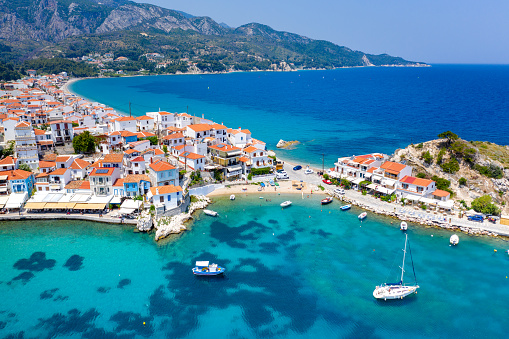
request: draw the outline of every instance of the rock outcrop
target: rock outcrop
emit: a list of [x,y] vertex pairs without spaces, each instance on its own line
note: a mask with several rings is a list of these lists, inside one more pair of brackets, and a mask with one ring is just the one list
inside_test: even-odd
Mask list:
[[144,210],[140,215],[138,218],[137,223],[137,227],[139,231],[143,231],[145,232],[151,230],[153,225],[152,218],[152,216],[149,211]]
[[188,213],[181,213],[177,215],[170,217],[162,217],[155,220],[154,226],[156,230],[155,240],[157,241],[166,237],[171,234],[177,234],[185,230],[186,230],[185,222],[192,219],[192,215],[196,210],[205,208],[210,202],[209,198],[205,196],[197,196],[198,201],[191,203],[188,209]]
[[300,143],[300,142],[295,140],[293,141],[285,141],[281,139],[277,144],[276,147],[279,148],[283,148],[287,149]]

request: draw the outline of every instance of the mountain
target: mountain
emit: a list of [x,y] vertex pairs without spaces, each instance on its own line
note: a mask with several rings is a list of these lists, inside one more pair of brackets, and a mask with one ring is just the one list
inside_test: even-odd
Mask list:
[[325,41],[315,40],[292,33],[277,31],[265,25],[253,23],[234,28],[216,22],[208,17],[197,17],[186,13],[149,4],[143,4],[125,0],[0,0],[0,60],[17,62],[37,57],[76,57],[92,53],[114,52],[116,56],[129,54],[131,60],[147,53],[156,52],[172,58],[188,58],[207,63],[218,62],[227,67],[243,61],[245,67],[263,67],[284,62],[296,68],[329,68],[347,66],[385,65],[396,65],[411,66],[420,64],[387,55],[370,55]]

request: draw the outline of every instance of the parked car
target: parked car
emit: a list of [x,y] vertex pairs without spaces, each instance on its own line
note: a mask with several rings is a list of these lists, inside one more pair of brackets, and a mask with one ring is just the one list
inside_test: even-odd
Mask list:
[[332,191],[336,194],[343,195],[345,194],[345,190],[342,188],[337,188]]
[[321,180],[326,184],[328,185],[332,184],[331,180],[325,179]]
[[467,216],[468,220],[473,221],[483,222],[484,220],[483,216],[481,215],[474,215],[470,216]]
[[278,173],[276,174],[276,178],[281,180],[284,179],[289,179],[289,177],[286,172],[282,173]]
[[302,169],[302,166],[300,165],[298,165],[294,167],[293,170],[296,171]]

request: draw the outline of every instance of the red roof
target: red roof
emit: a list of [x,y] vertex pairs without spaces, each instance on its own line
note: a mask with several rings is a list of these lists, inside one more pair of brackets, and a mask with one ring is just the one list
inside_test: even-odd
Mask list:
[[2,171],[1,170],[0,175],[8,175],[8,180],[14,180],[27,179],[31,174],[32,176],[32,172],[21,170],[17,169],[19,170],[12,170]]
[[414,185],[423,187],[427,187],[428,186],[434,182],[433,180],[418,178],[410,176],[406,176],[401,179],[400,178],[400,182]]
[[45,161],[39,161],[39,168],[49,168],[57,166],[55,162]]
[[129,160],[132,162],[144,162],[145,160],[143,157],[139,156],[138,157],[134,157],[136,158]]
[[79,158],[78,158],[71,164],[70,168],[73,169],[83,169],[88,167],[89,165],[90,167],[90,163],[86,161]]
[[[91,171],[90,176],[111,176],[113,173],[115,168],[113,168],[109,167],[109,168],[104,167],[100,167],[98,168],[94,168],[92,172]],[[96,172],[99,171],[99,173]]]
[[157,161],[149,165],[149,167],[153,170],[157,172],[162,171],[175,169],[175,167],[168,163],[168,162],[160,160]]
[[59,168],[49,173],[49,175],[64,175],[66,173],[67,169],[65,168]]

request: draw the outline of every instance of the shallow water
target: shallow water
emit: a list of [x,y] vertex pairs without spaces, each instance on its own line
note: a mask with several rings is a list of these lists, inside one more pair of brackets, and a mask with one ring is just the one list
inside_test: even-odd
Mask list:
[[[218,218],[211,218],[198,211],[189,231],[159,243],[153,242],[153,235],[133,233],[127,226],[97,224],[86,222],[5,222],[0,225],[0,291],[2,298],[0,309],[0,337],[24,332],[25,337],[190,337],[270,337],[291,338],[318,337],[502,337],[509,322],[506,316],[509,258],[504,252],[509,246],[503,239],[476,238],[460,234],[460,244],[453,248],[448,243],[450,232],[410,224],[408,232],[418,281],[421,287],[418,294],[396,302],[378,302],[372,296],[374,286],[383,282],[398,280],[405,235],[391,219],[370,214],[362,224],[356,219],[361,210],[340,211],[338,202],[323,207],[319,205],[320,196],[266,196],[273,201],[239,195],[233,202],[226,198],[217,198],[210,208],[219,212]],[[196,260],[210,260],[226,267],[227,271],[223,277],[207,278],[192,276],[191,268]],[[293,201],[292,207],[281,209],[279,203],[289,199]],[[407,280],[414,280],[411,268],[407,265]]]

